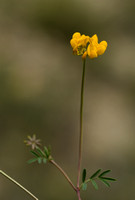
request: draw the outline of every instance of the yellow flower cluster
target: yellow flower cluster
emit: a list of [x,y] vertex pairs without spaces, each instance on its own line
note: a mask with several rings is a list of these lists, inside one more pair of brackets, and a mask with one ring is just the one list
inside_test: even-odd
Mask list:
[[101,41],[103,42],[98,43],[98,38],[96,34],[91,37],[87,36],[83,35],[85,34],[81,35],[79,32],[75,32],[73,35],[71,41],[70,39],[70,43],[73,49],[73,53],[76,55],[81,55],[83,59],[85,59],[87,55],[92,59],[98,57],[100,55],[102,55],[105,51],[107,47],[107,42],[105,41]]

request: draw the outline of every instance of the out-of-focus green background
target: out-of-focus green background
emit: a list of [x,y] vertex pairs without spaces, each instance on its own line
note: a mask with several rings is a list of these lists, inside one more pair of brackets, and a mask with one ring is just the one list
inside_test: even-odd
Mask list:
[[[110,176],[115,177],[119,180],[109,189],[99,183],[99,192],[95,191],[93,187],[89,185],[87,192],[82,192],[82,199],[85,200],[134,200],[135,198],[135,82],[135,28],[134,24],[135,14],[135,2],[132,0],[72,0],[25,0],[21,1],[15,0],[0,0],[0,168],[14,178],[37,196],[41,200],[73,200],[77,199],[75,193],[59,172],[53,166],[49,165],[27,164],[27,160],[31,158],[28,147],[25,146],[23,142],[28,135],[36,134],[38,138],[41,138],[44,145],[51,144],[53,156],[58,163],[62,166],[76,184],[78,151],[79,115],[80,89],[82,69],[82,64],[81,57],[73,56],[71,47],[69,42],[73,33],[77,31],[90,36],[96,33],[99,37],[99,41],[104,40],[108,41],[108,47],[106,53],[97,59],[91,60],[87,58],[84,106],[84,124],[83,161],[82,168],[87,168],[88,177],[98,169],[112,169]],[[20,189],[0,175],[0,200],[28,200],[32,199]]]

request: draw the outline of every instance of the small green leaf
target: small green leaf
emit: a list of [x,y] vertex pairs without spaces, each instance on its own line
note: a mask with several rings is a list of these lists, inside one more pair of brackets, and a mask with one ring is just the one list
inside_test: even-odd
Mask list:
[[92,183],[92,184],[96,190],[98,190],[98,186],[96,182],[92,179],[90,179]]
[[51,146],[49,144],[48,149],[49,156],[51,153]]
[[40,157],[36,152],[32,151],[31,152],[32,154],[37,157]]
[[100,182],[101,181],[108,187],[110,187],[110,184],[105,180],[100,178]]
[[82,189],[83,191],[87,190],[87,183],[83,183],[82,185]]
[[47,158],[49,157],[50,153],[47,148],[48,147],[44,146],[44,151]]
[[112,181],[116,181],[116,179],[107,177],[99,177],[105,180]]
[[103,172],[98,176],[101,177],[110,172],[111,172],[111,170],[107,170]]
[[83,169],[82,177],[82,181],[84,184],[86,177],[86,169]]
[[32,159],[31,159],[27,162],[30,164],[37,161],[38,159],[39,158],[34,158]]
[[89,178],[92,179],[94,178],[100,173],[101,169],[98,170]]
[[45,158],[43,158],[43,163],[46,164],[47,163],[47,159]]
[[44,157],[45,155],[43,151],[39,148],[37,147],[36,149],[41,156]]
[[38,163],[41,164],[42,162],[42,158],[40,156],[38,159]]

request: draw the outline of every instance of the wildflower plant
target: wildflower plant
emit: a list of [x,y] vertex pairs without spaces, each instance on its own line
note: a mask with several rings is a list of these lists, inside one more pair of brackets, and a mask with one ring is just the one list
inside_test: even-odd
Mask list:
[[[104,184],[108,187],[110,187],[110,182],[116,181],[116,179],[108,177],[107,174],[112,170],[107,170],[103,171],[99,169],[91,175],[87,175],[87,170],[85,169],[81,170],[82,151],[83,135],[83,106],[84,90],[86,58],[88,57],[92,59],[96,58],[101,55],[106,51],[107,47],[107,42],[102,40],[99,44],[98,42],[98,38],[96,34],[91,37],[85,35],[81,35],[79,32],[75,32],[72,37],[70,41],[71,46],[73,49],[73,55],[77,55],[82,57],[83,64],[82,77],[81,86],[80,107],[80,121],[79,142],[79,148],[78,165],[78,169],[77,182],[75,185],[63,169],[57,164],[52,155],[51,148],[46,146],[42,146],[39,139],[36,138],[36,135],[30,136],[28,136],[28,139],[24,141],[26,145],[31,147],[31,153],[34,157],[27,162],[30,164],[36,162],[40,164],[44,163],[42,164],[50,163],[56,167],[63,175],[69,183],[74,191],[76,192],[78,200],[81,200],[81,193],[80,195],[81,190],[87,190],[87,186],[89,182],[90,183],[92,184],[96,190],[98,189],[98,185],[96,181],[97,180],[101,181]],[[21,188],[30,195],[36,200],[38,200],[38,198],[36,197],[26,189],[17,182],[2,171],[0,169],[0,173],[2,174]],[[82,180],[80,180],[81,175],[82,173]]]

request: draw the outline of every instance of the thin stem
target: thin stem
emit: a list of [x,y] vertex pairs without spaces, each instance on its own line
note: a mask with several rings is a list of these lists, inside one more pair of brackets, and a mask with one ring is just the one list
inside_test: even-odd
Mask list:
[[49,162],[53,164],[58,170],[59,168],[59,170],[65,177],[74,190],[77,191],[77,189],[72,182],[68,176],[65,172],[54,160],[50,160]]
[[85,61],[87,60],[83,59],[83,69],[82,78],[81,89],[81,93],[80,108],[80,131],[79,146],[79,152],[78,167],[78,171],[77,184],[77,188],[79,188],[80,174],[81,165],[82,151],[83,134],[83,130],[82,132],[83,126],[83,101],[84,87],[85,71]]
[[78,188],[77,192],[78,200],[81,200],[80,191]]
[[0,169],[0,173],[12,182],[22,189],[32,197],[36,200],[38,200],[38,198],[36,197],[29,191],[16,181],[4,172],[1,170]]

